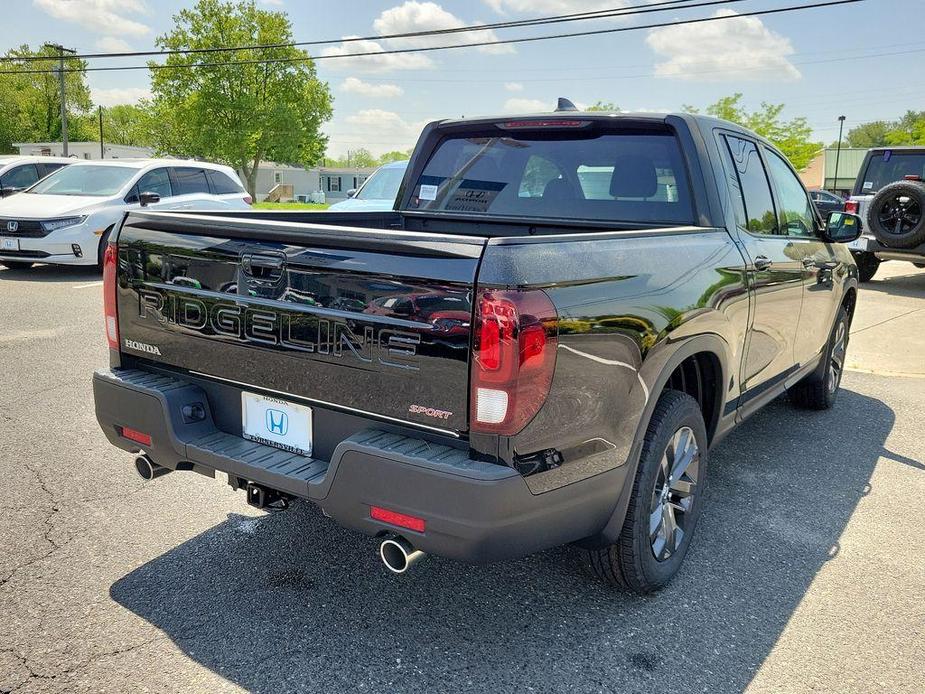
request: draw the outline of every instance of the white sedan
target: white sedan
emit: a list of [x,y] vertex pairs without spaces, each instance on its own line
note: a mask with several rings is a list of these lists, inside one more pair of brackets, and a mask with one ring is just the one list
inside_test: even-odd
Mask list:
[[248,208],[251,201],[235,171],[231,167],[203,162],[149,159],[145,160],[108,160],[76,163],[56,171],[22,193],[0,200],[0,264],[12,269],[27,269],[35,262],[72,265],[100,265],[109,234],[127,211],[135,209],[224,211]]

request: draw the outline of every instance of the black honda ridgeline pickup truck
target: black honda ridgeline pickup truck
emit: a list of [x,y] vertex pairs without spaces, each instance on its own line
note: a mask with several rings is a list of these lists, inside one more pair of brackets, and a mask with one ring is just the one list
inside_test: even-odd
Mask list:
[[474,563],[514,558],[565,543],[578,543],[602,579],[641,593],[660,588],[679,570],[702,510],[709,449],[746,417],[787,390],[795,404],[820,410],[831,406],[839,386],[857,293],[857,269],[846,246],[861,231],[857,216],[835,212],[823,223],[791,165],[768,142],[730,123],[692,115],[606,114],[562,110],[551,114],[435,122],[423,129],[392,211],[328,213],[250,212],[223,214],[130,212],[110,240],[104,260],[105,322],[112,364],[94,375],[96,415],[112,445],[137,454],[136,467],[147,480],[180,469],[213,476],[218,470],[258,508],[307,498],[340,524],[380,539],[382,560],[398,574],[426,552]]

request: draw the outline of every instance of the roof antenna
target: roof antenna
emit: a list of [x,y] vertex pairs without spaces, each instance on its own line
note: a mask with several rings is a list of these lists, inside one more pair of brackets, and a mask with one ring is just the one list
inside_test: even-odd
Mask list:
[[573,102],[568,99],[563,97],[559,97],[557,105],[555,112],[565,112],[578,111],[578,109]]

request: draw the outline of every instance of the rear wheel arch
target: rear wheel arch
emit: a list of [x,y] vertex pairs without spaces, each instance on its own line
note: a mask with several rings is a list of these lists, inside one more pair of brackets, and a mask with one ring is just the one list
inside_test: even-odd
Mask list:
[[[634,437],[625,483],[621,489],[610,519],[597,537],[588,539],[584,544],[589,547],[613,542],[620,534],[628,506],[645,435],[661,394],[667,389],[671,389],[672,379],[678,380],[678,373],[684,373],[693,361],[712,370],[712,381],[714,386],[709,399],[709,419],[703,403],[700,403],[706,425],[708,442],[712,440],[726,403],[726,385],[732,371],[731,366],[732,360],[728,344],[718,336],[710,334],[690,338],[677,347],[672,355],[668,358],[649,388],[649,396]],[[707,375],[707,371],[701,367],[701,375]]]

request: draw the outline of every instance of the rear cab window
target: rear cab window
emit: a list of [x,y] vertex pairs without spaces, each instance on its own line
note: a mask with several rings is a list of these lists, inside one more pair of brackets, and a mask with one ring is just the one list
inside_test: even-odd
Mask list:
[[858,179],[854,195],[872,195],[888,184],[902,180],[906,176],[918,176],[925,180],[925,149],[909,150],[898,150],[887,149],[871,152],[863,173]]
[[694,223],[694,207],[682,152],[677,137],[667,126],[649,127],[617,126],[580,120],[575,127],[485,127],[482,132],[445,136],[438,144],[414,184],[407,208],[413,211],[537,219],[562,219],[620,224],[681,225]]

